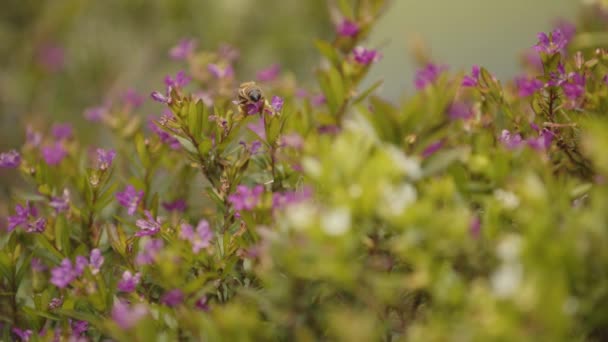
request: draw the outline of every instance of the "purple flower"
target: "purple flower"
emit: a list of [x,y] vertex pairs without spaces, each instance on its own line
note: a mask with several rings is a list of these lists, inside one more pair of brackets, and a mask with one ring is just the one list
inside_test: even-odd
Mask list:
[[67,156],[67,152],[61,143],[57,142],[54,145],[42,147],[41,151],[43,158],[48,165],[54,166],[60,164],[63,159]]
[[123,273],[122,278],[118,283],[117,286],[118,290],[122,292],[126,292],[129,293],[135,291],[136,288],[140,282],[141,276],[142,275],[138,272],[134,275],[129,271],[128,270]]
[[239,185],[237,188],[235,193],[231,194],[228,198],[229,202],[233,205],[236,211],[243,211],[241,210],[249,211],[254,209],[260,200],[262,194],[264,190],[263,185],[258,185],[252,188],[250,188],[244,185]]
[[562,88],[567,98],[574,101],[584,96],[585,92],[585,77],[578,73],[571,73],[568,78],[568,82],[562,84]]
[[191,37],[186,39],[181,39],[176,46],[172,47],[169,51],[169,55],[172,59],[177,60],[182,60],[186,59],[193,54],[197,46],[197,41]]
[[543,82],[535,78],[530,78],[523,76],[524,77],[519,77],[515,79],[515,81],[518,91],[520,97],[527,97],[533,95],[535,92],[543,87]]
[[185,223],[181,225],[180,238],[184,240],[190,241],[192,245],[192,249],[193,253],[198,254],[200,250],[208,247],[211,245],[210,243],[213,237],[213,233],[210,228],[209,223],[205,220],[200,220],[195,231],[191,225]]
[[301,191],[289,191],[281,193],[273,193],[273,209],[278,209],[307,200],[312,197],[312,190],[309,188],[305,188]]
[[251,154],[256,154],[262,146],[262,143],[258,140],[254,141],[253,141],[248,149]]
[[8,230],[9,232],[13,231],[16,227],[20,226],[24,226],[28,224],[30,218],[34,218],[38,215],[36,208],[27,201],[24,207],[19,203],[15,207],[15,215],[8,217]]
[[476,87],[478,84],[479,79],[480,75],[480,68],[477,64],[472,67],[471,75],[469,77],[468,75],[463,78],[461,85],[464,87]]
[[248,104],[247,109],[247,114],[249,115],[253,115],[257,114],[261,112],[263,107],[264,107],[264,103],[263,101],[259,101],[257,102]]
[[191,80],[191,78],[183,71],[179,71],[176,75],[174,80],[170,75],[166,75],[164,82],[166,86],[174,88],[182,88],[186,86]]
[[138,237],[154,235],[161,231],[162,218],[158,217],[155,219],[147,209],[144,213],[145,213],[146,219],[138,219],[136,222],[136,226],[141,229],[134,235]]
[[324,94],[316,94],[318,95],[314,95],[311,99],[311,103],[314,107],[318,107],[324,105],[326,102],[326,96],[325,98]]
[[535,70],[542,71],[543,69],[543,64],[541,56],[539,55],[535,49],[532,48],[527,50],[526,51],[523,56],[523,57],[525,64],[531,67]]
[[523,141],[520,134],[513,134],[507,130],[506,129],[501,132],[501,135],[499,139],[500,141],[507,149],[512,150],[519,148],[522,145]]
[[86,268],[89,264],[88,259],[83,256],[78,256],[75,258],[75,262],[74,273],[76,277],[81,276]]
[[470,223],[469,230],[472,237],[476,239],[477,238],[479,237],[481,229],[481,221],[479,217],[475,215],[472,219]]
[[376,62],[380,60],[382,56],[377,50],[369,49],[359,46],[358,46],[353,49],[353,56],[356,62],[362,65],[368,65]]
[[26,232],[31,233],[43,233],[46,227],[46,219],[42,218],[38,218],[32,222],[29,222],[26,227]]
[[136,263],[141,266],[154,263],[156,260],[160,251],[164,248],[164,244],[163,240],[159,239],[150,239],[144,246],[143,250],[139,252],[136,258]]
[[280,112],[283,107],[284,103],[284,101],[281,97],[275,96],[274,95],[271,101],[271,105],[274,110],[278,112],[279,110]]
[[51,277],[50,282],[56,286],[60,288],[65,288],[77,277],[72,265],[72,263],[69,259],[65,258],[58,267],[53,268],[51,271]]
[[[176,150],[180,149],[181,145],[179,141],[170,134],[164,130],[160,128],[156,122],[154,117],[151,117],[148,122],[148,126],[151,131],[155,133],[164,144],[168,145],[171,149]],[[163,120],[162,116],[159,120]]]
[[294,148],[297,149],[301,149],[304,145],[304,141],[302,137],[299,134],[295,133],[289,133],[291,134],[286,134],[282,136],[280,142],[281,142],[281,146]]
[[38,272],[42,272],[46,270],[47,268],[43,263],[41,259],[39,258],[32,258],[31,261],[31,267],[33,271]]
[[259,82],[271,82],[273,81],[279,76],[281,69],[279,64],[274,64],[266,68],[261,70],[257,73],[256,77]]
[[200,297],[195,303],[195,307],[200,310],[207,312],[211,309],[210,308],[208,304],[208,298],[205,296]]
[[12,330],[13,333],[18,336],[21,341],[25,342],[29,341],[31,336],[32,336],[32,330],[27,329],[23,329],[23,330],[17,327],[13,327]]
[[185,212],[187,208],[187,204],[185,200],[183,199],[177,199],[171,202],[163,202],[162,205],[164,209],[170,212]]
[[323,134],[328,134],[333,135],[338,134],[341,130],[341,128],[337,125],[322,125],[318,127],[318,133]]
[[97,150],[96,148],[97,160],[98,166],[100,170],[105,170],[111,167],[113,161],[116,155],[116,153],[113,149],[107,150],[103,150],[105,149],[98,148]]
[[63,297],[55,297],[50,301],[48,306],[50,310],[54,310],[61,307],[63,304]]
[[126,208],[129,215],[133,215],[135,212],[144,195],[144,191],[137,191],[132,185],[128,185],[123,192],[119,192],[115,195],[120,205]]
[[26,136],[25,141],[26,139],[26,144],[30,146],[36,147],[41,143],[42,139],[42,134],[39,132],[35,130],[29,125],[26,128]]
[[213,97],[211,92],[207,91],[198,91],[192,94],[194,100],[196,101],[201,100],[207,107],[212,106],[214,102]]
[[216,64],[208,64],[207,69],[215,78],[220,79],[229,78],[233,76],[234,72],[234,71],[231,65],[228,65],[224,67],[223,68]]
[[306,89],[302,88],[297,88],[295,92],[295,96],[298,98],[303,99],[308,97],[309,96],[309,92]]
[[55,72],[59,71],[64,67],[65,63],[65,52],[63,47],[55,43],[47,43],[42,46],[38,52],[37,57],[38,62],[46,71],[51,72]]
[[93,122],[97,122],[107,115],[108,111],[108,109],[104,106],[99,106],[95,107],[92,107],[85,109],[84,113],[84,117],[88,120]]
[[123,329],[129,329],[135,326],[143,317],[147,315],[148,311],[144,304],[136,304],[131,307],[126,303],[119,300],[113,306],[111,315],[113,320]]
[[261,118],[254,123],[249,124],[247,127],[263,140],[267,139],[266,138],[264,122],[265,121]]
[[56,197],[52,197],[51,201],[49,202],[49,206],[55,209],[57,213],[64,212],[68,210],[69,210],[70,204],[70,193],[68,189],[64,189],[63,194],[62,196]]
[[11,150],[11,151],[3,153],[0,153],[0,168],[16,168],[20,166],[21,161],[21,157],[19,153],[15,150]]
[[164,294],[161,299],[161,303],[170,307],[174,307],[182,303],[184,296],[183,292],[179,289],[173,289]]
[[355,22],[351,21],[347,19],[344,19],[336,28],[338,35],[345,37],[352,37],[356,36],[359,32],[360,30],[359,25]]
[[544,129],[539,135],[538,137],[532,138],[527,139],[526,141],[529,147],[537,151],[541,152],[547,150],[551,145],[553,138],[553,133],[552,133],[548,130]]
[[427,158],[431,156],[431,155],[435,153],[442,148],[445,142],[444,140],[440,140],[431,144],[424,149],[421,154],[423,158]]
[[90,254],[89,265],[91,269],[91,273],[94,275],[99,273],[100,269],[103,264],[105,259],[98,248],[96,248],[92,250]]
[[86,321],[72,321],[71,324],[72,331],[73,335],[78,336],[79,336],[86,332],[88,328],[88,324],[90,324]]
[[424,68],[417,71],[415,78],[415,85],[418,90],[421,90],[425,88],[429,85],[435,82],[443,71],[447,70],[447,67],[443,66],[439,66],[431,63],[428,63]]
[[126,104],[132,106],[130,107],[136,108],[142,105],[144,100],[144,97],[138,93],[133,89],[128,89],[123,95],[123,100]]
[[231,62],[236,60],[239,58],[240,54],[239,50],[233,46],[229,44],[224,43],[219,47],[218,52],[219,57],[224,60]]
[[72,125],[68,123],[63,123],[65,124],[54,124],[51,129],[52,134],[58,141],[70,139],[73,135],[73,130]]
[[465,120],[469,119],[473,116],[473,112],[469,105],[465,104],[467,103],[457,101],[452,103],[447,110],[448,115],[451,120],[456,120],[461,119]]
[[154,101],[167,104],[170,104],[172,100],[170,94],[171,91],[170,88],[168,88],[165,95],[157,91],[152,92],[150,96]]
[[551,55],[560,52],[565,49],[568,42],[567,38],[560,29],[554,29],[550,36],[543,32],[537,34],[538,42],[534,48],[538,53],[542,52]]
[[556,29],[560,30],[563,34],[564,38],[567,42],[571,41],[575,36],[577,30],[575,25],[567,20],[563,19],[558,19],[555,24]]

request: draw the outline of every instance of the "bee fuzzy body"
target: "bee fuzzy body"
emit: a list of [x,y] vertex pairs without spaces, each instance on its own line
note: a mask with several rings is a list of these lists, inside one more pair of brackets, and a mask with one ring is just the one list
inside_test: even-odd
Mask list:
[[257,106],[263,106],[265,102],[265,98],[261,89],[255,82],[245,82],[240,85],[237,96],[238,97],[237,102],[241,111],[246,113],[248,111],[248,107],[252,105]]

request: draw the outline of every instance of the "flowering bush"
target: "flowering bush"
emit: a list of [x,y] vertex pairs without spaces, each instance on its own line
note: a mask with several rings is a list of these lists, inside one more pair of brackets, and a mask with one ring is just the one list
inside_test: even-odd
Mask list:
[[600,340],[608,337],[608,285],[607,220],[608,134],[608,52],[596,48],[605,38],[605,12],[597,11],[579,27],[563,23],[550,33],[540,33],[520,78],[502,83],[483,67],[473,66],[470,74],[450,73],[447,66],[430,61],[413,77],[418,93],[396,105],[373,95],[381,81],[364,90],[359,84],[382,53],[365,45],[365,39],[385,6],[384,0],[364,0],[355,2],[338,1],[335,40],[315,42],[324,62],[316,71],[319,91],[296,87],[277,64],[257,72],[257,83],[239,83],[234,67],[238,61],[238,51],[222,47],[215,51],[200,51],[192,39],[181,40],[167,54],[186,70],[167,77],[150,96],[163,115],[147,118],[145,126],[138,108],[146,98],[132,91],[119,102],[92,107],[85,112],[86,118],[100,124],[113,137],[99,146],[85,146],[69,123],[52,123],[47,131],[27,126],[24,146],[0,154],[0,166],[21,174],[25,185],[11,189],[13,206],[0,239],[0,315],[2,340],[80,341],[119,340],[342,340],[346,341],[399,340]]

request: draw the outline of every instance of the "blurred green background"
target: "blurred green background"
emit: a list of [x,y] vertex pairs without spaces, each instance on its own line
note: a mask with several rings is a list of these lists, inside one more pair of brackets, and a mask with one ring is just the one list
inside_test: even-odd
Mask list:
[[[128,89],[133,88],[148,98],[150,91],[161,88],[163,75],[175,72],[185,66],[168,58],[167,50],[183,37],[196,37],[202,49],[214,49],[222,42],[230,43],[242,51],[237,73],[242,80],[254,78],[257,70],[278,62],[287,70],[293,70],[299,83],[312,85],[311,71],[319,60],[312,44],[314,38],[332,38],[333,30],[326,0],[184,0],[180,1],[162,0],[4,0],[0,17],[0,150],[15,148],[23,139],[23,122],[73,121],[80,129],[91,130],[95,125],[84,121],[82,115],[84,108],[119,98]],[[384,58],[368,76],[368,83],[383,78],[386,82],[380,90],[382,95],[394,100],[411,87],[415,67],[408,53],[408,40],[417,36],[425,40],[436,61],[450,65],[452,69],[469,68],[473,63],[485,66],[501,78],[511,77],[517,73],[518,53],[535,43],[536,32],[550,29],[556,17],[573,19],[579,2],[574,0],[430,0],[424,1],[394,0],[391,6],[372,35],[369,45],[382,47]],[[146,101],[141,113],[152,114],[159,108]]]

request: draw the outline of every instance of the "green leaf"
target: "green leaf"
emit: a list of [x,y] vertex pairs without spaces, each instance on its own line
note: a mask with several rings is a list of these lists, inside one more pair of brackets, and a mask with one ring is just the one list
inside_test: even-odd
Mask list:
[[210,152],[213,146],[213,141],[212,143],[211,139],[205,139],[199,143],[198,150],[200,154],[200,155],[205,156]]
[[150,159],[143,134],[139,133],[135,136],[135,141],[136,149],[138,156],[144,167],[144,168],[148,168],[150,165]]
[[186,150],[191,153],[195,154],[199,153],[197,149],[190,140],[187,139],[180,136],[174,135],[174,136]]
[[357,104],[362,101],[380,86],[383,84],[383,80],[379,80],[373,84],[367,89],[354,99],[353,104]]
[[452,149],[442,150],[429,157],[423,166],[423,175],[426,177],[433,175],[444,170],[448,167],[453,163],[464,158],[470,151],[470,147],[458,147]]
[[35,234],[35,240],[36,238],[38,244],[44,248],[38,249],[38,252],[42,252],[42,249],[44,252],[48,252],[50,253],[44,255],[52,257],[52,261],[57,264],[61,262],[65,257],[65,256],[60,253],[48,240],[44,235],[40,234]]
[[8,280],[12,279],[12,274],[11,259],[8,254],[8,251],[0,251],[0,273],[4,278]]
[[338,53],[333,46],[329,43],[325,41],[321,40],[316,40],[314,43],[317,48],[322,55],[335,67],[339,67],[341,63],[341,60]]
[[354,12],[349,0],[339,0],[338,3],[339,8],[343,16],[351,20],[354,20]]
[[56,217],[54,231],[55,229],[55,240],[58,246],[58,249],[66,255],[69,255],[71,246],[70,243],[70,234],[69,229],[64,216],[60,215]]
[[329,80],[332,91],[335,97],[335,100],[338,106],[342,105],[345,100],[346,96],[346,92],[345,88],[344,81],[341,75],[336,68],[331,68],[328,72]]

